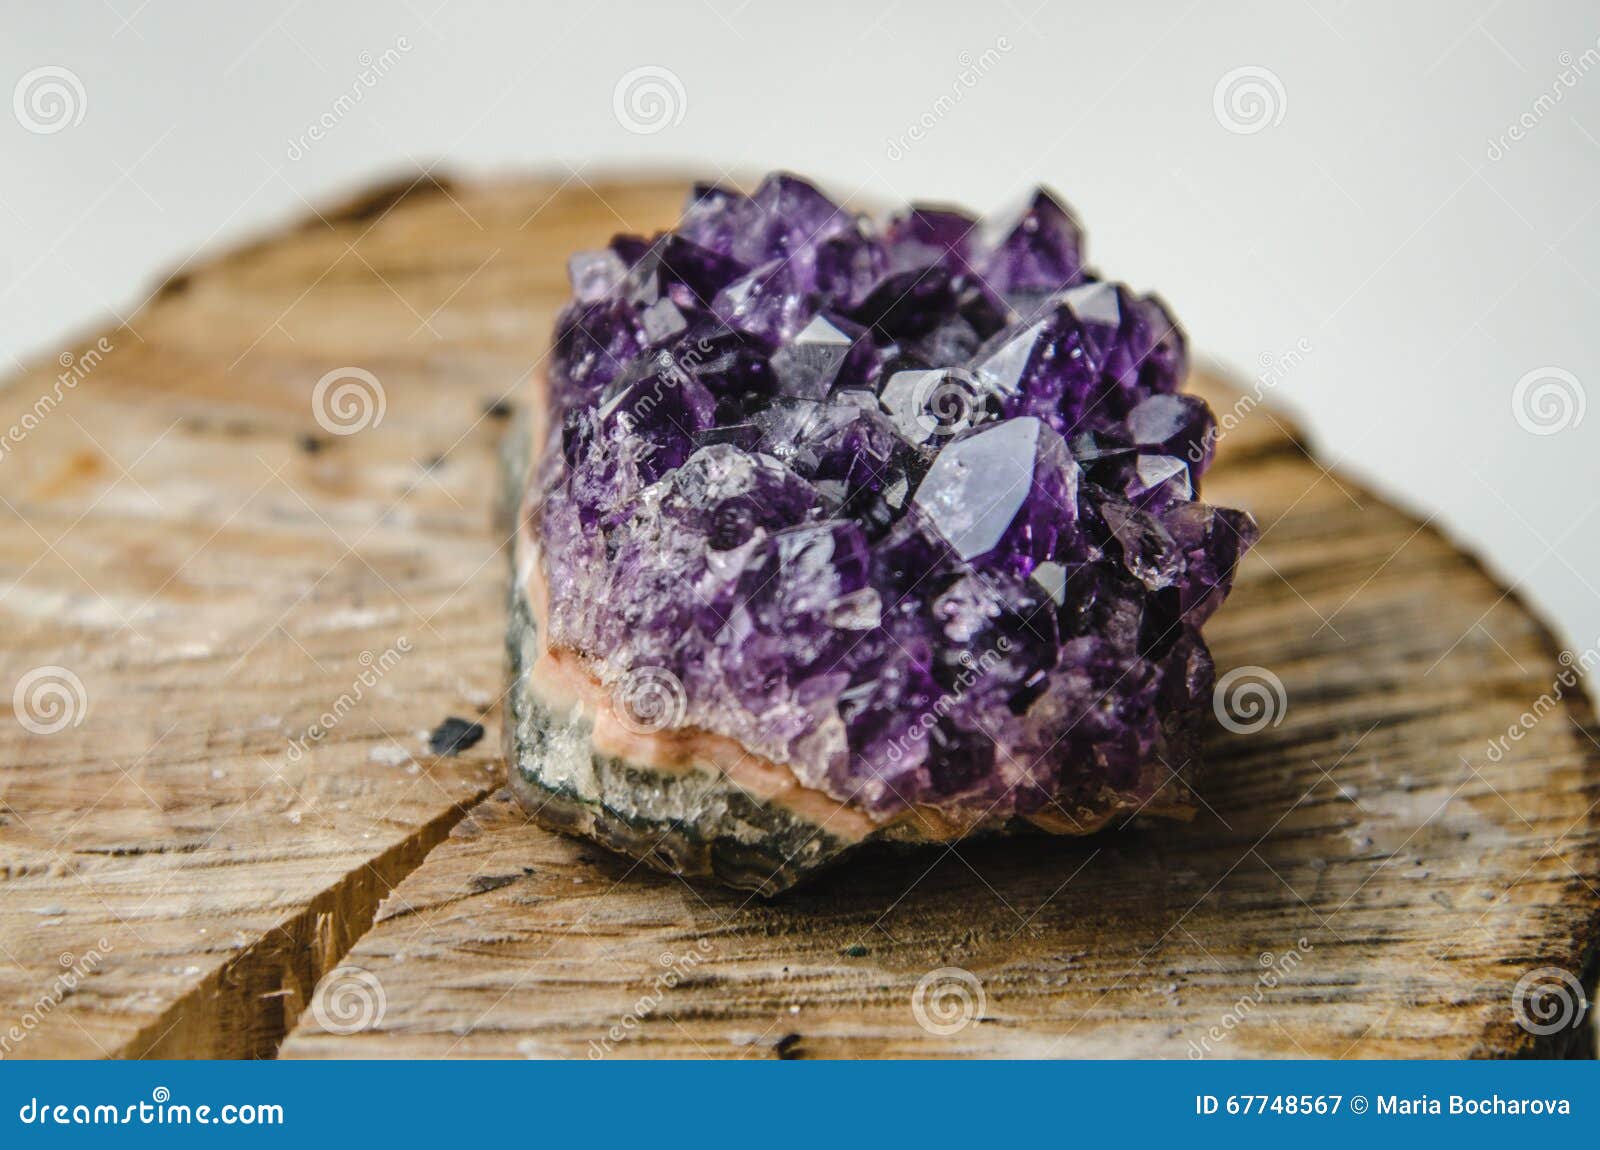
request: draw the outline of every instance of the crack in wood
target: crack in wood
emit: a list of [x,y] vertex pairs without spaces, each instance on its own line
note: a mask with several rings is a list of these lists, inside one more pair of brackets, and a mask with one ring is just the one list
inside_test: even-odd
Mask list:
[[304,910],[261,938],[198,985],[135,1036],[126,1048],[136,1058],[272,1058],[295,1026],[300,1013],[314,1000],[317,985],[373,926],[381,902],[441,844],[460,821],[497,790],[497,781],[420,827],[403,840],[319,894]]

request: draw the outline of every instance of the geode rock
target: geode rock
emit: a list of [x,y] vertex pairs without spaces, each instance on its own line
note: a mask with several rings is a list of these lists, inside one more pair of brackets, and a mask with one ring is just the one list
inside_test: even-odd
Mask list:
[[508,442],[506,473],[515,518],[507,737],[513,786],[534,817],[660,867],[773,894],[866,841],[934,842],[993,831],[1093,832],[1118,815],[1187,816],[1214,670],[1199,627],[1226,597],[1237,560],[1256,535],[1250,516],[1196,501],[1216,427],[1205,402],[1183,393],[1185,339],[1159,299],[1101,279],[1084,265],[1082,232],[1064,204],[1042,189],[1014,217],[984,225],[957,210],[914,207],[880,225],[833,202],[805,181],[779,173],[748,196],[723,187],[696,187],[676,230],[572,258],[572,291],[529,417]]

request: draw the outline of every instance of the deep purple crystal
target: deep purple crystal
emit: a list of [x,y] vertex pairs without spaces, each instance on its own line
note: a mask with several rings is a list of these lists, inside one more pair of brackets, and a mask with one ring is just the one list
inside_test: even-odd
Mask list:
[[550,373],[554,429],[540,479],[546,490],[536,525],[542,537],[552,644],[582,653],[604,683],[643,667],[669,670],[685,688],[684,725],[728,736],[837,798],[886,816],[916,803],[1001,816],[1090,801],[1108,788],[1139,800],[1158,759],[1177,770],[1188,758],[1213,677],[1200,626],[1227,594],[1237,560],[1256,538],[1250,516],[1196,502],[1216,426],[1204,401],[1179,392],[1186,370],[1185,339],[1160,300],[1100,279],[1084,265],[1082,232],[1068,208],[1042,189],[1015,216],[987,226],[953,209],[915,207],[881,225],[832,201],[804,180],[780,173],[749,195],[711,185],[696,188],[677,231],[646,240],[627,236],[570,262],[575,297],[559,319]]

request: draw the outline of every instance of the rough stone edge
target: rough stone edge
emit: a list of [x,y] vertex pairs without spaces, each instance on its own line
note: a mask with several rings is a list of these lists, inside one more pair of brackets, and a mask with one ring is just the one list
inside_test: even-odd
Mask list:
[[[589,723],[552,714],[533,693],[527,682],[539,629],[518,573],[525,548],[517,520],[531,463],[531,420],[524,409],[503,440],[497,517],[511,537],[506,644],[508,689],[503,735],[510,787],[534,821],[554,831],[580,835],[666,872],[715,880],[770,896],[781,892],[840,857],[855,844],[774,804],[756,800],[725,777],[702,772],[673,773],[591,752]],[[561,755],[569,761],[574,754],[588,759],[584,769],[557,773],[553,762],[562,741]],[[726,828],[709,835],[707,827]]]

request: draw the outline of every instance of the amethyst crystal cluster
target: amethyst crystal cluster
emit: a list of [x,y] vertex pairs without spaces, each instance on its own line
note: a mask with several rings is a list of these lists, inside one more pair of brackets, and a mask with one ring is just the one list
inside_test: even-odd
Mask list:
[[533,522],[548,586],[548,642],[578,655],[613,690],[646,674],[671,686],[666,724],[729,736],[749,752],[788,766],[800,782],[885,822],[915,806],[936,806],[965,823],[1104,807],[1108,791],[1134,806],[1187,762],[1214,678],[1200,626],[1226,596],[1236,562],[1255,537],[1250,517],[1196,500],[1215,432],[1207,404],[1179,391],[1186,371],[1185,339],[1161,302],[1100,278],[1085,265],[1082,231],[1066,206],[1042,189],[1014,217],[983,223],[957,210],[914,206],[881,224],[842,207],[802,179],[779,173],[748,195],[718,186],[697,187],[676,230],[648,239],[625,235],[570,262],[574,299],[560,317],[549,376],[550,440],[536,474],[543,498]]

